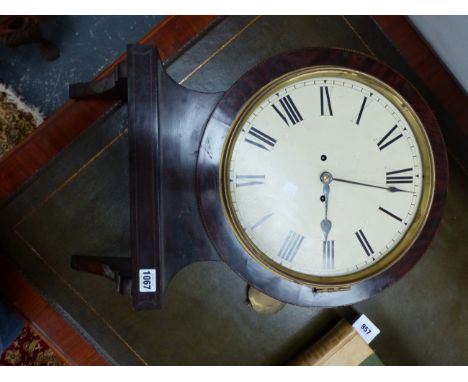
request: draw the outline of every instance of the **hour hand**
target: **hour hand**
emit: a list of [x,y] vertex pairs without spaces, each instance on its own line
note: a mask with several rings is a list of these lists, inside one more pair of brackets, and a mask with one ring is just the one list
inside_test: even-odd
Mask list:
[[323,195],[325,199],[324,201],[325,203],[325,217],[321,222],[321,228],[324,235],[326,242],[328,239],[328,235],[330,231],[332,226],[332,222],[328,219],[328,206],[330,190],[330,186],[329,184],[331,180],[332,179],[331,174],[325,173],[321,175],[321,180],[323,184]]
[[330,231],[332,226],[332,222],[327,218],[326,218],[321,221],[321,228],[325,238],[325,241],[327,241],[328,235]]

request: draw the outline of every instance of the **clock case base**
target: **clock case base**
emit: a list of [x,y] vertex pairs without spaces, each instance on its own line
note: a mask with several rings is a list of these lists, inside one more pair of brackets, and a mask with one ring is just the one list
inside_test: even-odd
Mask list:
[[[166,288],[176,273],[187,265],[199,261],[220,260],[215,250],[209,241],[199,216],[195,187],[195,174],[198,151],[204,126],[223,93],[203,93],[191,90],[179,85],[168,76],[155,49],[151,46],[139,45],[129,45],[127,49],[127,60],[118,65],[113,75],[101,81],[71,85],[69,90],[70,98],[99,98],[122,99],[127,101],[128,117],[131,240],[131,258],[85,254],[74,254],[71,259],[72,269],[101,275],[114,281],[120,293],[131,294],[135,310],[160,308]],[[154,270],[156,277],[145,284],[140,278],[140,270]]]

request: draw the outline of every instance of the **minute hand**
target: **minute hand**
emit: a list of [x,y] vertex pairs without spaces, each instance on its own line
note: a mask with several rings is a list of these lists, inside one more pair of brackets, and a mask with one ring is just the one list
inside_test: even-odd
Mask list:
[[333,181],[343,182],[353,184],[370,187],[382,189],[386,190],[390,192],[403,192],[412,193],[412,191],[408,191],[397,188],[392,186],[388,187],[373,185],[354,181],[333,177]]

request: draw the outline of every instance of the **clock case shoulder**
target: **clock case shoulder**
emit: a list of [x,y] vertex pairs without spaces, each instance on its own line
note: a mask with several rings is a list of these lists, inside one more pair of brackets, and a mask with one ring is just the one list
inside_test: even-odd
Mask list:
[[[127,49],[127,59],[116,68],[113,75],[101,81],[70,85],[70,98],[105,98],[126,100],[128,111],[128,133],[130,200],[131,257],[118,257],[113,254],[93,256],[93,254],[75,254],[71,260],[72,268],[104,276],[115,281],[119,292],[131,294],[135,309],[147,309],[160,308],[164,294],[171,280],[179,270],[192,263],[199,261],[219,260],[217,253],[207,238],[198,209],[195,187],[195,177],[198,152],[204,126],[223,93],[203,93],[181,86],[167,74],[154,47],[143,45],[129,45]],[[140,289],[140,270],[155,269],[155,291],[147,292]]]

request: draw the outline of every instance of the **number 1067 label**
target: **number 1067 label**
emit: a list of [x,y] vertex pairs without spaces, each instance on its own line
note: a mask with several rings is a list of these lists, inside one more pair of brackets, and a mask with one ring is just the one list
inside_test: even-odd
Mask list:
[[139,291],[142,292],[155,292],[156,290],[156,270],[154,269],[140,269],[139,272]]

